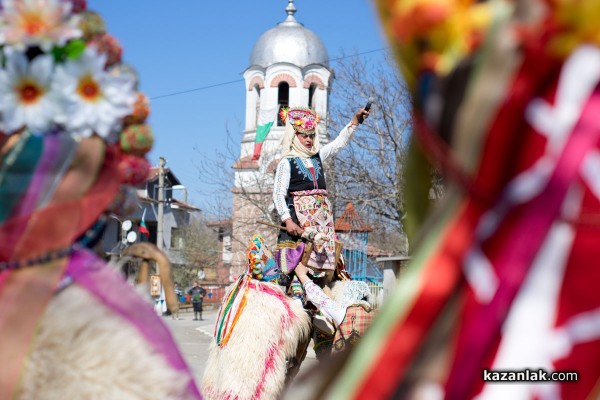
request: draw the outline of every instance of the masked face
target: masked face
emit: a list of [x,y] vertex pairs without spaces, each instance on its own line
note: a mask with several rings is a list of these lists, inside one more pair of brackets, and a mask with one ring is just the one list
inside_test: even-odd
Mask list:
[[269,259],[268,257],[265,261],[263,269],[263,276],[262,280],[267,281],[271,281],[275,279],[279,276],[280,270],[274,258],[271,254]]
[[[91,226],[97,217],[110,202],[119,186],[119,182],[101,173],[105,158],[105,142],[96,136],[75,141],[68,135],[24,135],[16,134],[13,141],[7,142],[3,148],[6,152],[0,161],[3,166],[3,177],[0,181],[4,194],[2,201],[4,206],[0,215],[0,234],[4,234],[11,238],[0,245],[2,257],[18,259],[27,256],[44,254],[49,251],[65,248],[72,244],[73,240]],[[83,209],[84,198],[94,199]],[[97,187],[98,179],[102,179],[101,188]],[[25,193],[22,188],[29,188]]]
[[277,278],[280,272],[280,269],[273,255],[266,245],[262,236],[256,233],[252,238],[247,250],[248,262],[248,272],[251,273],[253,278],[263,281],[271,281]]

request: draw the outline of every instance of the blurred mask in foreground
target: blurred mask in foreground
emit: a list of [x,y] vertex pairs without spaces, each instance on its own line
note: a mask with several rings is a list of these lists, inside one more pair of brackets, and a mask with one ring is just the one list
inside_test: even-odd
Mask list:
[[[412,227],[421,229],[412,262],[400,276],[398,286],[361,343],[325,391],[334,398],[437,398],[587,398],[597,394],[600,371],[600,298],[594,284],[600,277],[594,261],[599,257],[600,223],[600,150],[600,54],[597,22],[600,17],[600,4],[596,1],[522,1],[377,0],[383,25],[414,98],[415,142],[409,163],[407,196],[427,192],[429,182],[415,182],[415,171],[429,169],[425,156],[445,174],[448,182],[447,194],[425,226],[413,218],[421,212],[409,209]],[[540,380],[558,370],[564,379],[577,379],[577,384],[562,382],[503,384],[481,380],[495,371],[509,370]],[[409,204],[427,203],[422,197]]]
[[[0,350],[0,358],[12,361],[0,374],[0,398],[40,398],[42,391],[47,398],[139,398],[140,390],[158,398],[200,398],[192,376],[166,328],[144,299],[137,296],[125,281],[91,250],[102,234],[108,213],[126,213],[136,206],[130,199],[137,197],[130,186],[145,182],[150,168],[145,156],[153,145],[152,131],[146,123],[149,112],[148,98],[137,91],[137,77],[133,69],[122,63],[122,50],[117,40],[107,33],[102,17],[87,8],[85,0],[0,0],[0,299],[4,311],[0,316],[0,334],[4,343]],[[126,342],[129,362],[119,358]],[[165,376],[166,383],[162,382],[146,377]],[[125,383],[118,385],[115,375]]]

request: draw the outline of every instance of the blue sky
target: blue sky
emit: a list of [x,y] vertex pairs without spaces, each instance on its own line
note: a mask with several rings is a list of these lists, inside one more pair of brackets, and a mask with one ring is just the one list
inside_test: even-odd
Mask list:
[[[245,108],[245,90],[242,73],[247,68],[252,47],[263,33],[285,19],[287,0],[225,0],[217,1],[195,0],[88,0],[88,9],[100,12],[106,23],[108,31],[118,39],[124,48],[124,61],[134,67],[140,76],[141,91],[151,98],[152,113],[150,119],[155,135],[155,145],[149,157],[153,165],[157,165],[159,156],[165,157],[168,165],[189,190],[189,201],[200,208],[209,195],[200,182],[195,161],[202,156],[212,160],[217,149],[224,151],[227,127],[234,137],[241,139]],[[332,60],[344,53],[348,54],[363,53],[387,47],[381,31],[373,4],[368,0],[295,0],[296,19],[321,38]],[[330,66],[335,70],[336,62],[332,61]],[[189,91],[214,85],[212,88]],[[377,56],[378,51],[365,57]]]

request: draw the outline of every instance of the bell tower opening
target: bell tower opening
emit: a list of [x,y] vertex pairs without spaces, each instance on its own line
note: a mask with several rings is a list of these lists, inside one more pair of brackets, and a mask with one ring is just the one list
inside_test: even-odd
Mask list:
[[308,108],[314,109],[315,107],[315,101],[314,97],[317,87],[318,86],[314,83],[311,83],[308,90]]
[[257,84],[253,87],[256,92],[255,112],[254,126],[255,128],[258,124],[258,119],[260,111],[261,90],[258,84]]
[[[289,107],[289,84],[286,82],[280,82],[278,86],[278,97],[279,111],[285,107]],[[281,119],[281,115],[278,113],[277,126],[284,126],[285,122]]]

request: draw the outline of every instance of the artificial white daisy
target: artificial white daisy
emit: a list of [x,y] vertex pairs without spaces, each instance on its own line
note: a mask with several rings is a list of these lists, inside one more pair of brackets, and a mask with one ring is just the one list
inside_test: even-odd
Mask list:
[[78,26],[79,16],[71,14],[72,2],[60,0],[3,0],[2,9],[0,13],[0,44],[13,45],[20,49],[29,46],[37,45],[47,52],[54,45],[63,46],[68,40],[82,36]]
[[63,105],[64,114],[59,116],[56,121],[64,124],[66,128],[76,135],[87,137],[95,133],[104,138],[108,138],[109,134],[119,128],[122,118],[131,114],[136,97],[136,92],[134,88],[135,80],[128,74],[119,74],[104,70],[106,56],[98,54],[94,47],[88,47],[78,59],[66,62],[57,66],[53,83],[55,90],[61,94]]
[[9,134],[25,126],[33,132],[45,132],[53,126],[53,119],[59,112],[59,105],[56,94],[51,85],[54,63],[52,57],[48,55],[42,55],[34,58],[30,63],[22,52],[12,51],[6,53],[6,65],[4,69],[0,69],[0,112],[3,122],[3,127]]

